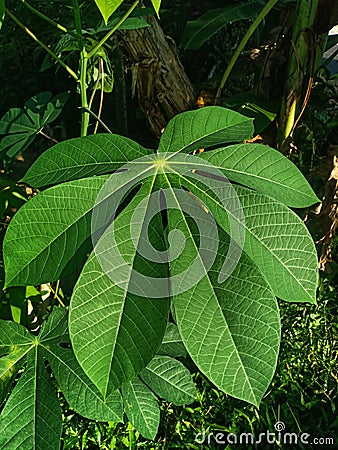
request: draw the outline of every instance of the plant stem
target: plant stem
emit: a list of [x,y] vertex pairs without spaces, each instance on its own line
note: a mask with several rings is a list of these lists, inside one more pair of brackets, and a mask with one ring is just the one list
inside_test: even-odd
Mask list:
[[[101,86],[100,101],[98,113],[98,118],[101,118],[102,109],[103,105],[104,91],[104,67],[103,60],[104,59],[100,58],[100,66],[101,82]],[[96,121],[95,127],[94,130],[94,134],[96,134],[98,129],[99,121]]]
[[79,80],[81,100],[81,137],[86,136],[88,132],[89,120],[89,113],[85,110],[88,108],[87,89],[87,69],[88,61],[89,57],[86,51],[85,44],[82,35],[82,25],[80,9],[79,5],[78,0],[73,0],[73,5],[75,22],[77,37],[80,53],[80,76]]
[[129,422],[128,423],[129,441],[129,450],[134,450],[136,447],[136,438],[134,429],[133,425]]
[[82,27],[78,0],[73,0],[74,13],[75,15],[76,30],[79,37],[78,39],[80,48],[80,80],[79,78],[81,97],[82,118],[81,125],[81,136],[86,136],[87,134],[89,122],[88,103],[86,86],[87,68],[88,60],[96,54],[97,52],[112,35],[129,16],[139,3],[139,0],[136,0],[128,10],[115,25],[101,40],[88,54],[86,51],[84,42],[82,38]]
[[95,120],[100,123],[100,124],[108,133],[113,134],[113,133],[103,121],[92,111],[88,108],[86,108],[86,111],[91,115],[92,115]]
[[41,130],[40,129],[39,133],[46,138],[51,141],[55,143],[55,144],[59,143],[59,142],[50,136],[45,133]]
[[54,59],[77,81],[79,81],[78,77],[74,71],[66,64],[45,44],[30,30],[10,11],[6,8],[6,12],[17,25],[22,29],[42,48]]
[[224,73],[220,84],[216,94],[214,104],[217,105],[219,101],[221,94],[225,84],[226,83],[233,68],[241,53],[249,40],[259,25],[269,12],[275,5],[279,0],[269,0],[251,25],[239,44],[230,61]]
[[130,15],[139,3],[139,0],[136,0],[128,10],[115,25],[101,40],[87,55],[88,59],[92,57],[102,46],[111,36],[121,25]]
[[37,16],[46,21],[53,26],[57,28],[66,33],[68,33],[68,31],[65,27],[58,23],[53,20],[36,9],[32,6],[25,0],[21,0],[21,1],[24,5],[26,7]]
[[89,113],[83,108],[88,108],[87,89],[87,66],[88,60],[86,56],[86,51],[84,47],[80,53],[80,86],[82,114],[81,127],[81,136],[86,136],[88,131],[89,121]]

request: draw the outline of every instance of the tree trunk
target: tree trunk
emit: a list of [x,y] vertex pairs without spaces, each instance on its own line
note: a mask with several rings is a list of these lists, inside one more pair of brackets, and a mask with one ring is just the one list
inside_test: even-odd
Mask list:
[[164,35],[163,31],[155,18],[151,16],[146,18],[149,27],[121,32],[122,43],[132,63],[132,94],[137,96],[140,107],[146,116],[155,135],[159,136],[169,120],[177,114],[195,107],[195,96],[194,89],[179,59],[175,43]]

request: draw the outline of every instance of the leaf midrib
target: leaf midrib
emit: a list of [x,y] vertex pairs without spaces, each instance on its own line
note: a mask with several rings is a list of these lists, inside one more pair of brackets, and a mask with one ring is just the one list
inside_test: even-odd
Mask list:
[[[145,165],[149,165],[149,162],[144,162],[144,163],[131,160],[132,161],[128,161],[124,161],[114,162],[110,161],[102,162],[81,164],[80,167],[83,168],[88,168],[93,166],[96,167],[105,165],[110,164],[120,164],[120,166],[116,168],[111,168],[112,171],[116,172],[120,169],[122,165],[130,163],[135,164]],[[43,177],[47,177],[47,175],[54,174],[59,172],[61,173],[70,170],[78,169],[80,165],[75,165],[73,166],[67,166],[63,168],[62,167],[60,168],[48,170],[48,174],[47,174]],[[26,175],[25,177],[23,177],[21,181],[28,183],[27,178],[29,181],[29,175],[26,179]],[[93,175],[91,176],[86,176],[76,179],[82,179],[89,178],[93,177]],[[106,175],[103,173],[99,175],[96,176],[101,176]],[[33,176],[34,179],[37,176]],[[73,181],[77,181],[75,180],[70,180]],[[53,185],[55,182],[54,180]]]
[[[234,350],[237,357],[240,362],[240,365],[243,371],[245,380],[250,388],[251,393],[256,402],[256,395],[254,394],[252,386],[250,382],[250,379],[247,374],[241,358],[238,351],[237,346],[236,346],[229,326],[225,317],[222,309],[220,305],[212,283],[209,274],[206,270],[205,277],[207,279],[212,291],[214,296],[216,300],[217,307],[220,312],[226,326],[228,332],[230,336],[231,341],[235,350]],[[191,232],[185,217],[181,210],[180,205],[176,198],[166,174],[163,175],[166,179],[170,190],[171,190],[178,205],[178,209],[181,213],[182,217],[194,246],[197,254],[201,262],[203,267],[204,267],[203,261],[201,260],[196,243]]]
[[[124,290],[123,299],[123,304],[119,318],[117,326],[118,330],[115,341],[113,347],[112,355],[109,367],[110,367],[109,374],[107,380],[106,387],[104,393],[104,399],[107,396],[108,388],[110,378],[110,374],[112,370],[112,366],[114,358],[116,346],[119,338],[121,327],[120,325],[124,315],[125,305],[128,292],[128,288],[130,283],[131,277],[133,270],[131,269],[129,272],[129,276],[127,280],[128,284],[126,289]],[[155,170],[150,188],[149,192],[151,193],[159,170]],[[135,250],[134,256],[132,259],[132,264],[130,268],[133,268],[137,252],[138,244]],[[150,195],[148,195],[148,201],[147,205],[149,205]],[[141,231],[143,230],[144,222],[143,223]]]
[[[223,172],[225,171],[230,172],[232,172],[240,175],[244,175],[251,178],[256,178],[270,184],[273,184],[284,189],[288,189],[290,192],[290,190],[299,195],[300,194],[307,197],[311,200],[314,200],[311,196],[306,193],[304,195],[304,192],[296,189],[289,185],[287,186],[284,184],[273,179],[264,177],[256,174],[250,173],[245,172],[241,170],[236,170],[228,167],[218,166],[220,165],[215,165],[212,163],[213,167]],[[194,163],[190,163],[195,167],[193,168],[201,166],[202,168],[206,169],[206,166],[202,164],[199,165]],[[259,192],[257,188],[252,188],[258,192]],[[175,163],[176,164],[185,164],[179,162]],[[263,194],[266,195],[268,194]]]

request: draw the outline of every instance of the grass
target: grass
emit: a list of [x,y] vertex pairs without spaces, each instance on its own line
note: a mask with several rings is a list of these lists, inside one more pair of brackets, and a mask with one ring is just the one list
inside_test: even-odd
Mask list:
[[[320,448],[338,448],[338,419],[337,415],[338,397],[337,387],[338,383],[338,329],[337,280],[322,276],[318,290],[318,305],[303,305],[280,303],[282,319],[282,342],[277,370],[269,389],[258,410],[254,407],[236,399],[231,398],[211,385],[201,374],[195,373],[194,378],[197,386],[198,396],[194,404],[184,407],[177,407],[165,402],[161,402],[161,424],[157,438],[154,442],[143,439],[130,425],[109,423],[90,422],[82,418],[64,406],[64,418],[63,449],[97,449],[101,450],[114,449],[216,449],[221,447],[215,443],[215,438],[200,444],[195,441],[195,436],[199,433],[221,432],[225,434],[234,433],[239,441],[240,433],[252,433],[257,440],[260,433],[275,432],[274,425],[282,421],[285,427],[284,433],[296,433],[298,440],[302,433],[308,433],[307,439],[309,443],[315,438],[334,439],[335,444],[322,444]],[[281,433],[281,442],[268,443],[264,437],[261,444],[223,444],[221,448],[229,449],[256,448],[310,449],[319,447],[310,444],[282,443],[285,435]],[[230,435],[229,439],[236,440],[234,436]]]

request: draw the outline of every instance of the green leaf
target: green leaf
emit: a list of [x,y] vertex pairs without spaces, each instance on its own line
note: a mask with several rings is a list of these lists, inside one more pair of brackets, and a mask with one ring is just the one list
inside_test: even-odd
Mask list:
[[140,374],[141,379],[159,396],[176,405],[190,404],[195,400],[196,394],[195,386],[189,371],[185,368],[183,364],[173,358],[167,356],[157,355],[150,362],[144,370]]
[[187,352],[183,343],[178,329],[176,325],[170,322],[168,322],[164,337],[160,348],[157,354],[164,355],[174,357],[186,356]]
[[[150,377],[159,395],[176,402],[187,402],[186,397],[170,383],[180,371],[176,362],[167,356],[152,358],[161,351],[173,354],[183,349],[180,339],[199,368],[220,388],[231,395],[258,405],[270,382],[276,366],[280,329],[278,309],[274,294],[286,300],[314,302],[318,276],[315,246],[303,222],[283,204],[304,205],[315,201],[315,196],[300,173],[273,150],[251,144],[231,146],[196,156],[184,154],[200,148],[241,141],[252,133],[252,121],[221,107],[188,112],[173,118],[162,136],[158,154],[147,154],[131,163],[136,145],[127,146],[127,164],[123,165],[123,146],[115,157],[110,147],[119,140],[112,135],[99,159],[104,170],[116,170],[111,176],[93,176],[47,189],[25,204],[10,222],[4,242],[4,253],[8,284],[35,285],[58,278],[69,267],[84,260],[86,246],[91,234],[93,249],[75,286],[70,306],[70,337],[76,359],[86,375],[81,386],[93,384],[100,407],[107,406],[115,391],[143,371],[143,379]],[[76,362],[73,353],[66,353],[61,341],[55,338],[52,344],[44,345],[43,354],[54,366],[57,380],[67,390],[57,355],[61,355],[71,373]],[[90,138],[82,138],[78,143],[77,157],[88,162],[87,176],[103,172],[87,154],[94,154],[92,145],[85,147]],[[69,150],[62,147],[67,162],[64,167],[60,156],[61,175],[53,181],[76,176]],[[16,357],[7,349],[2,351],[4,367],[17,365],[28,353],[22,347]],[[179,331],[167,328],[170,293],[173,315]],[[249,186],[231,185],[225,177],[225,173],[237,182]],[[77,407],[84,412],[86,400],[80,400]],[[55,345],[59,346],[48,359],[48,351]],[[76,406],[76,400],[67,394],[70,402]],[[169,341],[171,331],[175,342]],[[93,417],[88,407],[85,413]],[[48,158],[44,163],[48,171]]]
[[168,124],[161,137],[158,152],[189,152],[225,143],[236,142],[242,141],[251,137],[254,129],[251,119],[230,110],[220,107],[206,107],[198,110],[182,113],[174,117]]
[[[276,296],[288,301],[308,302],[315,303],[318,275],[317,257],[314,243],[307,229],[301,219],[294,213],[282,204],[275,201],[269,197],[239,186],[233,186],[241,205],[245,219],[243,224],[231,209],[226,210],[214,193],[217,189],[217,185],[212,186],[212,181],[209,177],[209,189],[205,184],[202,176],[195,174],[188,175],[182,175],[181,183],[207,205],[214,217],[224,230],[230,233],[229,218],[245,230],[245,240],[244,251],[250,256],[265,275]],[[177,168],[176,174],[181,169]],[[236,236],[231,236],[236,240]]]
[[[153,289],[155,298],[149,298],[132,293],[138,266],[143,266],[144,262],[137,252],[141,241],[148,230],[143,231],[143,226],[148,209],[146,204],[142,209],[137,222],[138,232],[135,231],[136,243],[132,240],[130,223],[133,219],[133,213],[140,200],[152,191],[154,179],[143,180],[143,186],[130,203],[105,231],[98,241],[81,274],[75,287],[70,306],[69,326],[71,339],[75,354],[81,366],[105,398],[109,393],[135,377],[148,363],[156,353],[162,341],[168,318],[168,299],[155,297],[156,289]],[[148,277],[167,277],[167,266],[158,267],[158,265],[146,262]],[[127,172],[122,172],[112,179],[113,191],[119,187],[118,182],[129,176]],[[157,221],[153,226],[152,234],[156,237],[161,229],[161,222]],[[115,253],[119,246],[124,257],[123,264]],[[141,290],[145,287],[139,286]]]
[[62,142],[45,151],[33,164],[27,172],[22,181],[35,187],[41,187],[96,175],[100,175],[111,172],[119,168],[125,164],[145,155],[152,154],[153,150],[146,149],[133,141],[122,136],[105,134],[90,135],[85,139],[81,138],[77,138]]
[[216,168],[220,170],[225,176],[231,180],[256,190],[261,193],[269,196],[290,207],[297,208],[302,208],[310,206],[316,202],[320,201],[315,194],[303,175],[292,162],[276,150],[261,144],[238,144],[198,154],[198,157],[210,163]]
[[244,3],[233,3],[233,4],[221,9],[213,9],[203,14],[195,20],[188,21],[184,31],[181,46],[186,50],[196,50],[220,30],[229,24],[241,20],[250,19],[256,16],[262,5],[259,1],[249,1]]
[[[27,354],[27,366],[6,403],[0,418],[0,445],[2,449],[32,448],[41,449],[59,449],[62,425],[61,410],[56,394],[53,388],[35,337],[31,335],[22,327],[13,323],[6,324],[1,320],[1,330],[7,329],[8,334],[1,333],[0,348],[7,347],[9,342],[13,342],[20,349],[10,349],[11,353],[7,355],[14,360],[14,356]],[[0,358],[0,365],[8,364],[8,357]]]
[[[120,30],[133,30],[142,28],[146,28],[150,26],[145,20],[139,17],[128,17],[119,27]],[[118,22],[120,18],[117,17],[116,19],[112,20],[109,24],[109,29],[107,26],[107,31],[113,27]]]
[[188,21],[185,28],[181,44],[182,47],[187,50],[192,50],[197,49],[215,34],[227,25],[236,21],[248,19],[255,17],[260,9],[261,5],[260,1],[248,1],[240,4],[234,3],[224,8],[211,10],[202,15],[197,19],[192,21]]
[[105,22],[107,24],[109,18],[120,5],[122,4],[123,0],[95,0],[95,2],[100,11]]
[[0,121],[0,135],[5,135],[1,138],[0,149],[0,154],[3,159],[12,159],[18,154],[26,149],[32,142],[35,138],[37,134],[41,132],[46,125],[54,121],[61,112],[63,107],[69,96],[68,93],[62,93],[56,96],[52,97],[51,92],[41,92],[27,101],[23,109],[17,108],[10,109]]
[[[117,391],[114,392],[104,401],[101,395],[96,387],[84,373],[76,359],[70,344],[68,333],[67,315],[63,309],[58,309],[53,312],[42,332],[40,339],[44,349],[44,353],[50,364],[57,381],[59,387],[63,393],[69,405],[79,414],[91,420],[123,422],[123,410],[121,394]],[[54,341],[54,345],[50,345],[52,338]]]
[[151,439],[155,439],[158,429],[160,421],[160,412],[157,400],[152,391],[139,379],[136,378],[122,386],[122,393],[125,411],[128,419],[136,429],[144,438]]
[[0,378],[0,408],[6,399],[11,389],[13,380],[15,375],[16,375],[16,372],[13,366],[13,370],[11,374],[11,372],[9,372],[1,377]]
[[159,12],[161,4],[161,0],[151,0],[153,6],[155,10],[157,15],[159,16]]
[[[226,98],[220,105],[238,112],[254,119],[255,135],[262,133],[275,118],[276,117],[279,106],[278,100],[269,100],[269,101],[258,99],[256,94],[253,90],[239,93]],[[237,69],[241,71],[241,68]]]
[[44,324],[38,338],[31,334],[23,326],[7,321],[0,321],[1,332],[0,337],[0,380],[10,379],[27,360],[27,365],[9,398],[0,417],[0,442],[1,448],[11,449],[24,448],[52,448],[59,449],[61,429],[61,410],[56,394],[45,366],[45,359],[50,365],[57,381],[71,407],[80,414],[92,420],[111,421],[122,421],[123,412],[121,396],[119,392],[114,392],[104,401],[98,390],[85,374],[79,365],[71,348],[68,334],[67,315],[65,308],[55,309]]
[[[36,285],[57,280],[68,262],[78,254],[79,249],[89,236],[91,231],[90,226],[91,214],[96,198],[106,179],[105,177],[96,177],[67,183],[49,189],[34,197],[23,206],[12,219],[10,228],[4,239],[4,261],[6,273],[6,287],[15,286]],[[15,248],[20,248],[20,252],[16,252]]]
[[[218,279],[224,260],[229,248],[229,237],[219,228],[219,242],[218,255],[210,272],[205,268],[205,276],[194,286],[188,290],[173,297],[175,312],[181,336],[190,355],[200,370],[218,387],[230,395],[251,403],[257,406],[269,385],[275,370],[277,359],[280,336],[279,312],[276,300],[265,278],[252,261],[243,253],[234,270],[226,280],[220,284]],[[196,232],[187,218],[178,211],[170,211],[169,216],[169,226],[174,226],[185,234],[187,240],[185,248],[179,258],[172,262],[171,269],[173,276],[182,271],[182,260],[199,258]],[[202,271],[205,263],[200,260]]]

